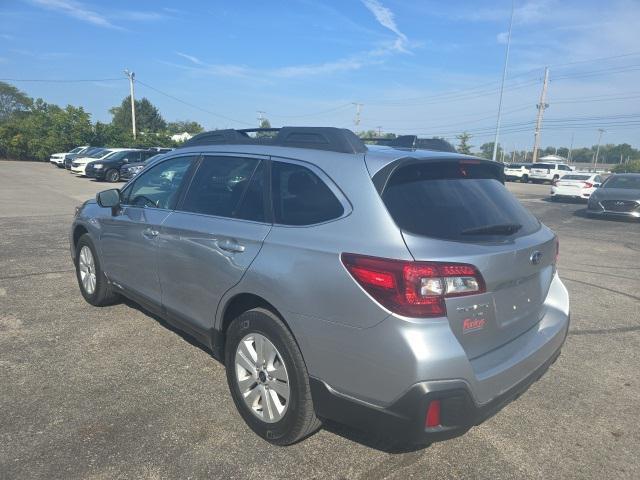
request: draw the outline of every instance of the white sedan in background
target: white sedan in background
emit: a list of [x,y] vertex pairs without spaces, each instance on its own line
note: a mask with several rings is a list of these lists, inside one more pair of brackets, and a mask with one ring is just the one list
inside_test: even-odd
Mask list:
[[602,183],[604,179],[599,174],[591,173],[571,173],[563,176],[552,184],[551,191],[551,196],[552,200],[560,198],[568,198],[588,200],[591,195]]
[[80,157],[76,158],[72,161],[71,168],[71,173],[75,174],[79,176],[85,176],[86,167],[88,163],[101,160],[105,160],[109,156],[116,152],[131,149],[125,148],[111,148],[102,150],[94,155],[86,157]]

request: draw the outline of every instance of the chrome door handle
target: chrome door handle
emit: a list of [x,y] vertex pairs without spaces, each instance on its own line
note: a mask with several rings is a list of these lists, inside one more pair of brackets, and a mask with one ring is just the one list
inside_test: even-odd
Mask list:
[[146,228],[142,233],[143,236],[148,239],[152,239],[158,236],[159,232],[150,228]]
[[221,249],[230,252],[239,253],[245,251],[245,247],[237,242],[233,240],[229,239],[223,239],[225,240],[220,240],[216,242],[217,246]]

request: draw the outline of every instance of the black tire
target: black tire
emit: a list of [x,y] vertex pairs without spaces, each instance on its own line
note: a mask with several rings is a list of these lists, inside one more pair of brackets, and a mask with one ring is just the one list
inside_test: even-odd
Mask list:
[[527,176],[526,174],[521,177],[521,182],[524,183],[529,183],[529,179],[528,174]]
[[108,182],[113,183],[117,182],[120,178],[119,171],[116,169],[109,169],[105,174],[105,180]]
[[[276,445],[290,445],[310,435],[320,427],[321,423],[316,417],[311,396],[308,375],[302,355],[292,334],[276,314],[264,308],[255,308],[241,314],[232,322],[227,331],[225,347],[225,363],[228,384],[236,407],[247,424],[254,432],[267,441]],[[235,361],[236,350],[241,340],[247,335],[253,333],[261,334],[274,344],[285,365],[289,380],[290,393],[287,408],[282,419],[274,423],[267,423],[256,416],[245,403],[238,385]]]
[[[76,276],[81,293],[85,300],[92,305],[100,307],[115,304],[118,299],[118,295],[112,291],[112,288],[102,270],[100,261],[96,252],[96,249],[91,238],[88,234],[83,234],[78,241],[76,246],[75,257]],[[80,269],[80,254],[83,247],[88,247],[93,257],[95,268],[96,285],[94,291],[90,293],[86,291],[82,281]]]

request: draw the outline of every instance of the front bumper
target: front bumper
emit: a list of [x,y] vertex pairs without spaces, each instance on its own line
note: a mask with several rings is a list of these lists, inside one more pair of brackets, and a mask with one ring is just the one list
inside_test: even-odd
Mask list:
[[106,169],[104,168],[100,169],[96,169],[88,165],[85,169],[84,173],[87,177],[94,178],[100,180],[104,179],[105,177],[105,173]]
[[[515,400],[540,378],[557,359],[561,351],[561,346],[541,365],[518,383],[485,404],[477,404],[465,381],[444,381],[422,382],[416,384],[391,405],[385,408],[380,408],[342,395],[334,391],[322,381],[312,377],[309,384],[316,413],[320,418],[327,418],[366,431],[375,433],[388,440],[400,441],[407,444],[423,444],[450,439],[464,434],[471,428],[490,418],[511,402]],[[433,400],[440,400],[440,414],[441,424],[437,427],[429,428],[425,427],[426,411]]]

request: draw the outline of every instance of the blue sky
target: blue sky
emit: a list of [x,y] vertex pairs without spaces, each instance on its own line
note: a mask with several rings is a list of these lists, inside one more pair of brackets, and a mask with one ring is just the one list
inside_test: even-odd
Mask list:
[[[464,130],[471,131],[473,146],[492,140],[511,1],[437,1],[361,0],[325,1],[146,1],[4,0],[0,8],[0,78],[27,80],[93,80],[86,82],[12,82],[29,94],[53,103],[85,106],[94,120],[109,121],[108,110],[129,93],[123,69],[135,70],[137,95],[149,97],[167,120],[194,119],[208,128],[256,126],[259,109],[275,125],[326,125],[451,137]],[[595,144],[599,126],[606,130],[602,142],[640,144],[640,44],[637,29],[640,22],[640,3],[636,0],[517,0],[504,105],[502,142],[507,150],[531,148],[536,110],[545,65],[550,65],[550,84],[542,145],[569,145],[573,133],[575,146]],[[363,103],[360,126],[354,126],[355,102]]]

